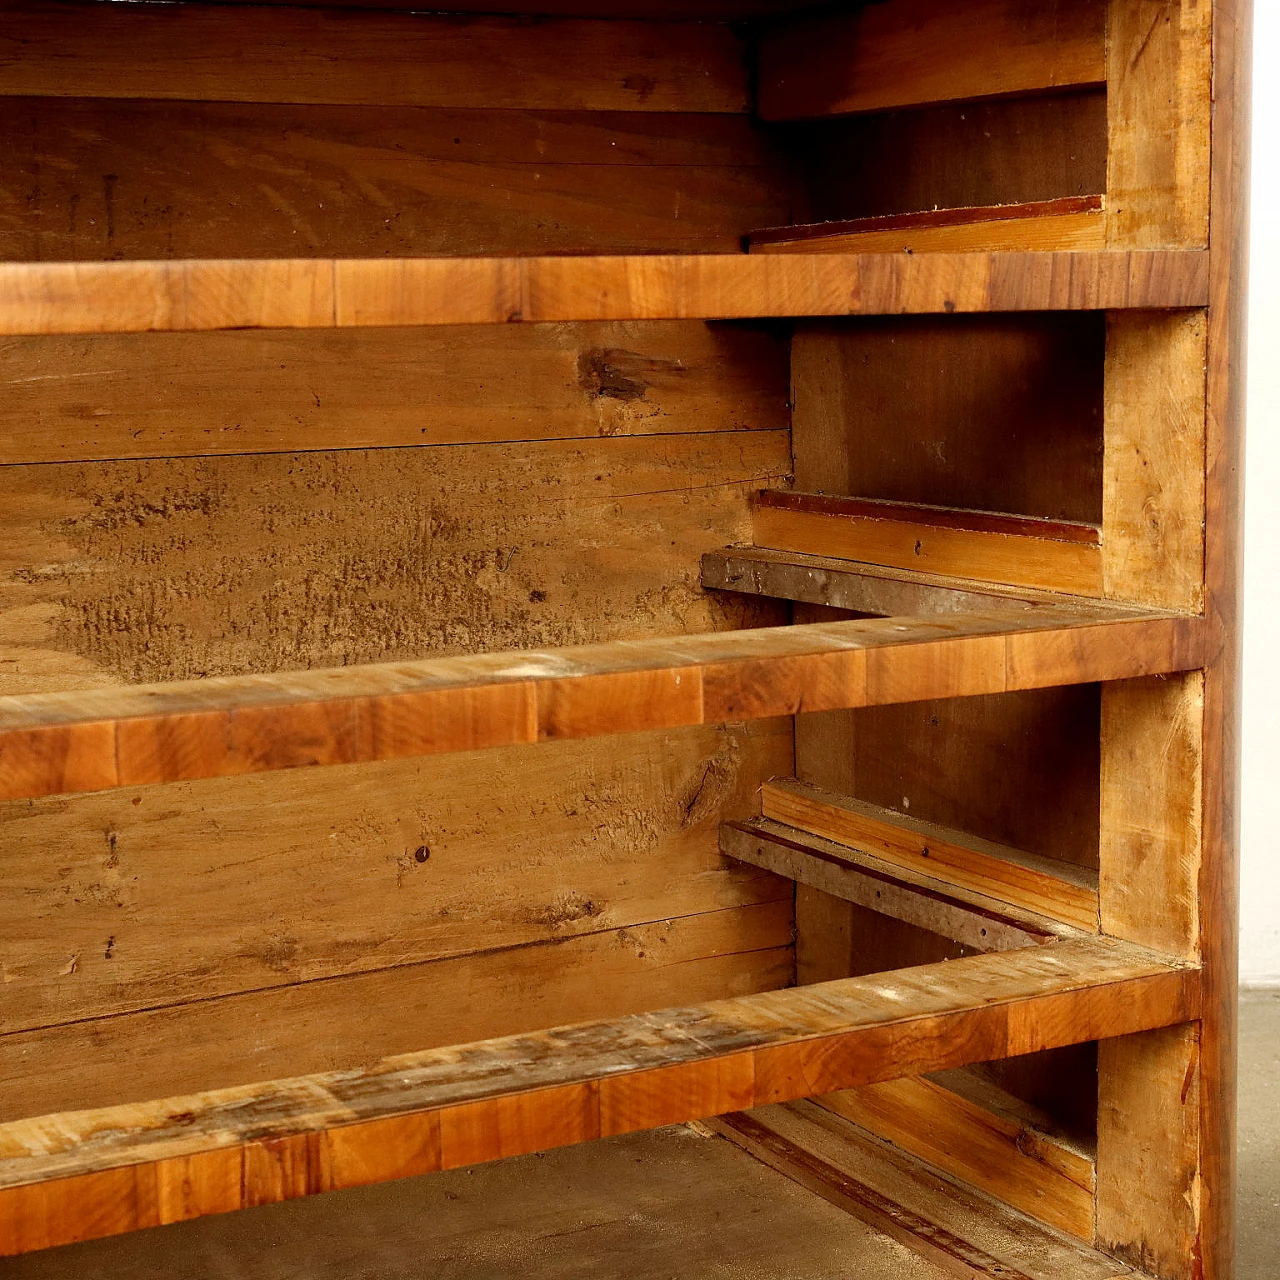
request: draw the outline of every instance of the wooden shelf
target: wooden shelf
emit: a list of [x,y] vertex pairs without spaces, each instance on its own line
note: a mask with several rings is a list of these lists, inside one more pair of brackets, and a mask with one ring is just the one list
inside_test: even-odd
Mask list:
[[[12,1252],[511,1156],[935,1070],[1172,1025],[1198,1016],[1198,971],[1112,940],[1080,937],[960,960],[390,1058],[368,1068],[0,1124],[0,1241]],[[47,1203],[76,1207],[69,1220],[45,1212]]]
[[1008,609],[931,618],[883,618],[451,659],[0,698],[0,800],[412,756],[909,701],[1119,679],[1194,669],[1203,664],[1207,634],[1201,619],[1144,610],[1097,607],[1081,600],[1012,614]]
[[[311,1280],[350,1280],[353,1256],[370,1275],[432,1274],[451,1280],[492,1280],[517,1273],[526,1280],[653,1280],[730,1274],[737,1280],[829,1280],[834,1275],[936,1280],[956,1272],[933,1257],[941,1241],[971,1263],[984,1257],[1001,1269],[976,1274],[1024,1276],[1029,1280],[1107,1280],[1130,1273],[1110,1260],[948,1182],[922,1163],[877,1142],[868,1132],[810,1104],[796,1103],[728,1116],[709,1125],[672,1126],[488,1164],[326,1199],[318,1241],[316,1204],[278,1205],[255,1214],[259,1235],[235,1218],[210,1218],[125,1242],[102,1241],[9,1263],[8,1280],[64,1280],[69,1275],[110,1275],[118,1280],[237,1271],[273,1279],[302,1272]],[[271,1262],[263,1269],[260,1240],[270,1238]],[[873,1216],[892,1205],[897,1228]],[[925,1224],[933,1217],[946,1224],[946,1232]]]
[[1101,250],[1106,246],[1106,221],[1103,196],[1091,195],[1018,204],[935,210],[772,228],[752,233],[749,239],[752,253],[967,252]]
[[10,335],[271,328],[305,328],[608,320],[825,316],[1001,311],[1201,307],[1207,303],[1208,260],[1203,251],[1102,251],[1061,253],[975,253],[912,255],[806,253],[782,255],[717,254],[592,257],[204,260],[0,265],[0,333]]

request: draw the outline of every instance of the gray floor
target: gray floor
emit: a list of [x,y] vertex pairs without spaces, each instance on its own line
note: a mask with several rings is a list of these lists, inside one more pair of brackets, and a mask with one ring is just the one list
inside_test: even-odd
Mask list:
[[1240,1043],[1240,1104],[1239,1121],[1238,1280],[1273,1280],[1280,1272],[1280,990],[1246,992],[1241,999]]

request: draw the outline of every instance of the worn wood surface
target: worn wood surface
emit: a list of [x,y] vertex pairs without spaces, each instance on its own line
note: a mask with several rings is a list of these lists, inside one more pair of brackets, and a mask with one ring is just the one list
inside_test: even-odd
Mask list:
[[1216,1256],[1223,1241],[1202,1235],[1200,1072],[1200,1026],[1193,1024],[1104,1041],[1099,1046],[1098,1175],[1097,1243],[1140,1270],[1168,1280],[1192,1280],[1202,1274],[1201,1251],[1206,1247]]
[[1102,565],[1097,529],[1088,525],[868,499],[784,491],[764,491],[752,505],[753,541],[762,547],[936,573],[966,579],[992,581],[1081,595],[1097,595],[1101,593]]
[[1206,256],[1197,252],[1145,253],[1079,251],[1068,253],[797,255],[702,254],[595,257],[208,260],[0,265],[0,334],[18,334],[372,326],[645,319],[715,318],[1181,307],[1204,304]]
[[801,18],[769,32],[760,49],[760,115],[776,120],[885,110],[889,108],[1098,83],[1106,79],[1104,4],[1099,0],[1029,4],[1019,0],[975,0],[963,6],[938,6],[929,0],[891,0],[850,13]]
[[1202,629],[1195,619],[1140,616],[1125,620],[1064,609],[1045,609],[1038,620],[978,615],[906,622],[878,619],[542,651],[171,683],[0,698],[0,756],[4,799],[329,764],[339,764],[782,715],[1114,679],[1191,669],[1202,662]]
[[[208,1199],[184,1206],[187,1217],[441,1167],[445,1168],[953,1065],[980,1058],[1171,1024],[1195,1013],[1197,974],[1105,941],[1061,942],[870,979],[765,994],[570,1029],[390,1058],[370,1070],[328,1074],[120,1108],[0,1125],[1,1239],[6,1252],[121,1230],[155,1222],[170,1188],[226,1166],[229,1151],[240,1154],[240,1182],[228,1177]],[[387,1161],[392,1134],[406,1155]]]
[[1203,741],[1203,675],[1194,671],[1182,677],[1113,683],[1103,686],[1102,711],[1100,901],[1103,932],[1175,955],[1194,957],[1200,952],[1202,923],[1196,889],[1201,863],[1204,772]]
[[[276,778],[229,779],[0,806],[0,841],[8,852],[7,890],[0,898],[3,1027],[0,1044],[13,1033],[273,988],[416,966],[453,957],[504,952],[512,976],[521,972],[521,947],[778,901],[790,896],[784,882],[722,862],[717,853],[718,822],[752,813],[760,779],[791,765],[787,723],[768,720],[757,725],[627,736],[605,752],[585,742],[334,770],[301,770]],[[349,1026],[390,1026],[391,1019],[365,1006],[349,1010]],[[323,997],[334,1010],[333,1041],[345,1036],[339,985]],[[785,946],[773,917],[761,924],[760,948]],[[442,1035],[455,1013],[431,1018]],[[502,1033],[502,1022],[489,1020],[482,1036]],[[742,950],[753,942],[744,924]]]
[[230,12],[198,3],[137,9],[19,0],[7,6],[0,44],[0,95],[464,107],[522,109],[741,112],[747,109],[747,76],[740,43],[729,27],[714,24],[601,22],[565,20],[531,23],[509,18],[330,12],[308,8],[247,7]]
[[1109,315],[1107,325],[1104,423],[1103,534],[1103,588],[1109,597],[1198,612],[1204,600],[1205,409],[1206,319],[1203,311]]
[[478,108],[345,106],[0,97],[0,146],[11,176],[0,196],[0,258],[12,261],[454,255],[554,253],[735,252],[749,228],[792,218],[791,182],[783,159],[767,136],[743,116],[637,111],[502,110]]
[[833,558],[772,551],[766,548],[730,548],[703,555],[702,582],[707,588],[761,596],[873,616],[908,616],[1005,610],[1016,616],[1033,610],[1039,605],[1058,602],[1052,594],[1022,590],[1002,584],[978,584],[949,577],[861,564]]
[[[762,330],[687,322],[350,331],[140,335],[12,338],[0,344],[0,464],[302,451],[746,430],[787,430],[787,353],[784,341]],[[668,459],[682,456],[673,440],[658,451]],[[349,456],[343,465],[359,470],[360,460]]]
[[1095,1162],[1065,1143],[967,1099],[925,1078],[908,1077],[821,1096],[819,1104],[1004,1203],[1092,1245],[1094,1238]]
[[1108,140],[1107,188],[1110,204],[1107,241],[1116,247],[1202,246],[1207,243],[1209,223],[1210,137],[1213,90],[1213,5],[1194,0],[1108,0]]
[[871,1133],[807,1100],[710,1121],[708,1126],[824,1199],[837,1204],[911,1247],[959,1280],[997,1280],[1001,1277],[1019,1277],[1023,1280],[1121,1280],[1133,1273],[1122,1263],[1028,1219],[1023,1213],[976,1193],[933,1171],[916,1158],[874,1137]]
[[724,822],[720,828],[720,849],[726,856],[762,868],[841,899],[963,943],[978,952],[1042,944],[1070,932],[1051,919],[948,882],[945,877],[932,877],[844,844],[814,836],[788,825],[765,818],[747,822]]
[[489,1280],[516,1270],[543,1280],[578,1280],[586,1275],[661,1280],[684,1274],[710,1275],[727,1267],[742,1280],[821,1280],[855,1265],[885,1280],[944,1280],[945,1273],[908,1248],[813,1194],[721,1138],[690,1126],[674,1126],[386,1186],[360,1194],[294,1203],[235,1219],[208,1219],[167,1230],[11,1260],[12,1280],[60,1280],[70,1266],[87,1280],[110,1274],[121,1280],[149,1280],[156,1275],[196,1268],[204,1280],[227,1280],[250,1264],[257,1280],[284,1280],[303,1271],[313,1280],[349,1280],[352,1262],[396,1277],[426,1268],[441,1280]]
[[313,452],[9,467],[0,472],[5,501],[0,523],[0,689],[30,691],[251,673],[716,630],[779,621],[778,607],[704,592],[698,583],[698,556],[748,534],[747,492],[784,476],[789,462],[785,431],[682,433],[657,442],[638,437],[424,449]]
[[766,783],[760,792],[763,817],[856,849],[893,864],[1090,931],[1098,928],[1098,893],[1096,881],[1087,871],[1009,849],[797,781],[776,779]]
[[794,969],[791,890],[783,884],[779,900],[591,932],[589,920],[556,922],[584,905],[566,897],[552,905],[544,941],[324,979],[266,985],[260,989],[0,1035],[0,1065],[5,1121],[52,1114],[61,1110],[97,1108],[317,1071],[357,1070],[388,1055],[546,1028],[564,1021],[642,1013],[671,1002],[699,1001],[780,989],[791,982]]

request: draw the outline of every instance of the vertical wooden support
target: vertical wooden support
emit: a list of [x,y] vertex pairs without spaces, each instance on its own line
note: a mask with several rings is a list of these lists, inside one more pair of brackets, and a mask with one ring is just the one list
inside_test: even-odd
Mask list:
[[1102,932],[1190,960],[1198,954],[1200,929],[1198,895],[1202,814],[1203,673],[1193,672],[1182,676],[1158,677],[1109,684],[1103,687],[1099,888]]
[[[1104,686],[1102,704],[1102,765],[1100,819],[1100,913],[1103,932],[1190,959],[1198,954],[1201,930],[1199,887],[1201,859],[1204,674],[1195,671],[1184,676],[1135,680]],[[1199,1023],[1101,1042],[1099,1046],[1099,1100],[1097,1122],[1097,1241],[1099,1246],[1162,1280],[1198,1280],[1201,1222],[1199,1049]]]
[[[1100,906],[1103,932],[1188,958],[1204,958],[1211,989],[1230,965],[1221,943],[1230,909],[1209,885],[1232,856],[1210,813],[1221,785],[1220,670],[1105,686],[1102,703],[1100,838]],[[1159,607],[1211,612],[1229,532],[1209,518],[1216,491],[1211,405],[1214,314],[1167,312],[1108,316],[1106,363],[1103,542],[1105,594]],[[1228,1190],[1216,1132],[1230,1101],[1211,1095],[1210,1074],[1222,1084],[1231,1033],[1211,999],[1203,1022],[1100,1044],[1097,1170],[1097,1239],[1100,1246],[1163,1280],[1225,1279],[1230,1273],[1230,1237],[1213,1206]],[[1212,35],[1223,9],[1201,0],[1111,0],[1108,21],[1108,242],[1114,247],[1200,247],[1209,242]],[[1220,286],[1227,288],[1225,266],[1218,264]],[[1213,1064],[1202,1070],[1202,1050]]]
[[1108,111],[1108,241],[1113,247],[1138,248],[1202,247],[1208,242],[1210,129],[1211,5],[1208,0],[1110,0],[1107,45]]
[[1200,1280],[1201,1226],[1199,1024],[1186,1024],[1100,1043],[1096,1213],[1098,1246],[1160,1280]]
[[1203,312],[1109,312],[1107,323],[1104,393],[1103,582],[1106,596],[1165,608],[1198,611],[1203,602],[1206,317]]

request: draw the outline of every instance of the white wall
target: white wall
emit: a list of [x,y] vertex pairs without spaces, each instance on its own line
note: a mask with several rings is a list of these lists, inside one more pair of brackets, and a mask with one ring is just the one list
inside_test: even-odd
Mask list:
[[1242,847],[1241,980],[1251,984],[1280,984],[1280,190],[1280,1],[1255,0],[1254,75],[1248,388],[1246,464]]

